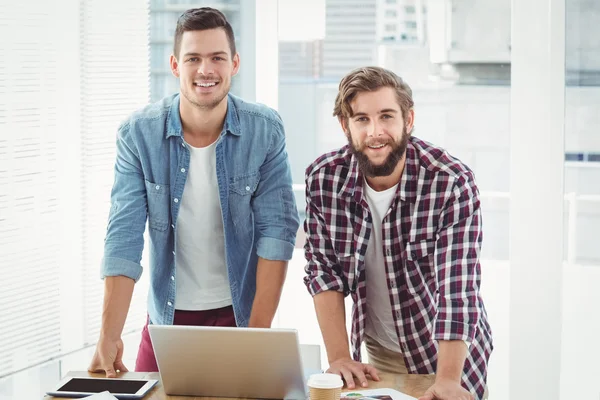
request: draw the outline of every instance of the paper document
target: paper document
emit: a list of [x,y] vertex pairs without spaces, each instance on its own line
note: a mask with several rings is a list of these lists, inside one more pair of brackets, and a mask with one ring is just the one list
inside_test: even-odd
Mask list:
[[412,397],[393,389],[387,388],[383,388],[379,389],[360,390],[344,392],[341,395],[341,400],[372,400],[370,399],[379,400],[417,400],[416,398]]
[[99,393],[89,396],[83,398],[83,399],[102,400],[118,400],[117,398],[112,395],[107,391],[106,391]]

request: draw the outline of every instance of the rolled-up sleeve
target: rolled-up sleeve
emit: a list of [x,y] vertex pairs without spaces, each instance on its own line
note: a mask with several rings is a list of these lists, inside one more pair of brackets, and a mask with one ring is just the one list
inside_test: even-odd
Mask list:
[[126,122],[120,127],[117,137],[117,152],[115,166],[114,182],[111,193],[111,205],[104,247],[104,256],[102,261],[101,274],[102,278],[109,276],[126,276],[136,281],[140,278],[142,273],[141,260],[144,244],[144,234],[147,217],[147,200],[144,179],[136,147],[129,135],[129,126]]
[[324,211],[319,198],[320,194],[318,180],[307,171],[306,182],[306,218],[304,224],[304,228],[306,235],[306,239],[304,249],[307,263],[305,267],[306,276],[304,278],[304,282],[310,294],[314,296],[322,292],[331,290],[341,292],[346,296],[349,292],[348,285],[344,284],[343,275],[334,250],[331,241],[324,216]]
[[438,313],[435,323],[434,332],[434,340],[463,340],[468,344],[472,342],[481,313],[481,304],[479,304],[480,266],[479,262],[482,240],[481,212],[478,188],[470,175],[458,178],[453,187],[452,192],[441,215],[441,227],[436,244],[435,253],[437,280],[439,290]]
[[276,113],[277,119],[273,124],[273,132],[267,156],[260,169],[260,180],[252,206],[256,225],[259,236],[257,240],[257,255],[263,259],[287,261],[292,258],[296,236],[299,226],[299,219],[292,186],[292,177],[285,142],[285,132],[279,117]]

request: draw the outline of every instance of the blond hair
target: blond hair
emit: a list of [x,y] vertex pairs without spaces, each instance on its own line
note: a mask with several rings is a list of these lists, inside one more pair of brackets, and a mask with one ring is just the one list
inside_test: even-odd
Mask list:
[[406,120],[410,109],[412,109],[414,105],[411,88],[406,82],[392,71],[379,67],[368,66],[356,69],[352,71],[343,78],[339,85],[339,91],[335,101],[334,110],[333,115],[341,119],[347,119],[353,116],[352,108],[350,104],[358,93],[376,90],[383,87],[389,87],[395,90],[397,99],[399,105],[404,119]]

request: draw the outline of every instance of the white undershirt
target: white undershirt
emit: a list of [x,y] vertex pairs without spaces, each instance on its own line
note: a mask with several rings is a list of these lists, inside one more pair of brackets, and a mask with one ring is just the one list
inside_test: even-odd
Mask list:
[[382,221],[389,209],[397,189],[397,185],[380,192],[373,190],[365,180],[365,196],[372,215],[372,229],[365,257],[366,285],[366,305],[367,311],[365,332],[382,346],[394,352],[401,353],[401,350],[392,311],[383,254],[382,235]]
[[216,142],[204,148],[195,148],[188,145],[190,152],[190,163],[177,221],[176,238],[176,291],[175,308],[182,310],[208,310],[224,307],[232,304],[232,300],[226,264],[224,242],[224,232],[216,171]]

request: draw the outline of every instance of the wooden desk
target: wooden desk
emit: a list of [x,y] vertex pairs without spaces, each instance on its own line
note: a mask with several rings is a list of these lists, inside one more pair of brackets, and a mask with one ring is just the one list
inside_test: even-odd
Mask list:
[[[379,382],[369,381],[369,385],[368,389],[379,388],[392,388],[417,398],[423,394],[433,383],[434,379],[434,375],[398,375],[394,374],[380,373],[381,381]],[[143,400],[198,400],[202,399],[211,400],[226,400],[226,398],[193,397],[191,396],[167,396],[164,392],[160,381],[153,389]],[[120,378],[143,378],[160,380],[159,374],[155,372],[153,373],[128,372],[120,375]],[[104,377],[104,374],[95,374],[81,371],[69,372],[67,376],[89,376]],[[45,396],[43,400],[56,400],[58,399],[69,400],[73,399],[59,398]]]

